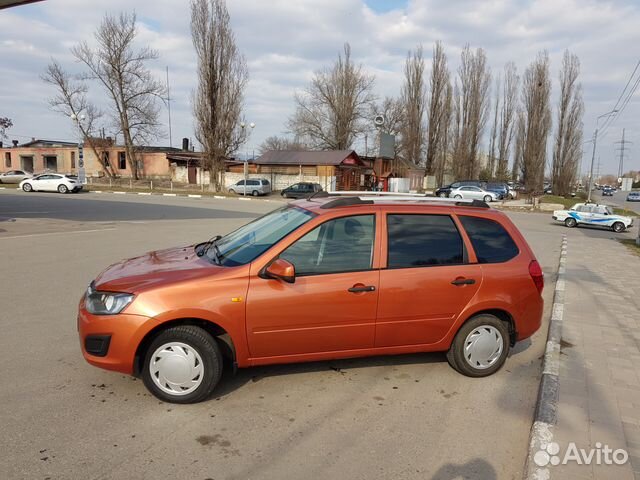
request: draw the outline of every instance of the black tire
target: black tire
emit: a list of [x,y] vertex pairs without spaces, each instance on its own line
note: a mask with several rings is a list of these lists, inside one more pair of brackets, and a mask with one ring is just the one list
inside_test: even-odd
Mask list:
[[492,197],[489,195],[484,196],[484,199],[483,199],[485,203],[490,203],[492,201]]
[[575,218],[571,217],[570,217],[566,219],[565,218],[564,224],[565,222],[565,226],[569,228],[573,228],[577,226],[577,222]]
[[617,233],[620,233],[624,231],[626,227],[625,226],[622,222],[615,222],[612,226],[612,230]]
[[31,184],[27,183],[25,183],[22,188],[24,192],[32,192],[33,190],[33,188]]
[[68,187],[65,186],[67,185],[61,184],[60,184],[57,189],[59,193],[64,194],[68,193],[69,191]]
[[[187,325],[167,329],[161,332],[148,347],[145,353],[142,371],[142,378],[145,385],[150,392],[159,399],[169,403],[186,404],[201,402],[209,397],[221,378],[223,367],[223,360],[218,343],[210,334],[200,327]],[[151,376],[150,365],[153,353],[162,346],[172,342],[179,342],[187,345],[201,356],[204,371],[202,381],[194,391],[183,395],[170,394],[161,389]]]
[[230,194],[236,194],[235,190],[231,189],[229,189],[228,192]]
[[252,196],[257,197],[259,196],[259,192],[257,190],[253,190],[255,191],[252,191]]
[[448,195],[444,192],[440,192],[438,196],[441,198],[446,198],[447,196]]
[[[509,354],[510,344],[509,330],[506,323],[493,315],[487,314],[481,314],[472,318],[462,325],[455,337],[447,354],[447,358],[450,365],[457,371],[465,376],[474,377],[485,377],[491,375],[500,369],[504,364]],[[464,349],[466,340],[469,335],[476,330],[482,330],[484,326],[487,332],[490,326],[501,335],[502,349],[498,357],[490,365],[485,368],[479,368],[472,366],[470,362],[465,357]]]
[[456,194],[455,196],[454,194],[454,199],[462,199],[462,196],[458,194]]

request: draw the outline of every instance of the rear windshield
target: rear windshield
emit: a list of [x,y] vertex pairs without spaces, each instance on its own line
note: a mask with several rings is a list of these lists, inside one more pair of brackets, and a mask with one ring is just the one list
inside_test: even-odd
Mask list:
[[459,216],[460,219],[470,239],[479,263],[499,263],[508,261],[518,255],[519,249],[507,231],[498,222],[485,218],[466,216]]

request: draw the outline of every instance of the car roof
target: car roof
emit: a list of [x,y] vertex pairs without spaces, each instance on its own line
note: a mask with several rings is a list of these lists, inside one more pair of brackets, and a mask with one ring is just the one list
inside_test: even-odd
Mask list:
[[331,194],[317,195],[290,202],[290,205],[305,209],[319,215],[327,214],[337,211],[350,211],[355,212],[371,207],[395,208],[400,207],[418,212],[426,210],[444,214],[454,213],[465,214],[489,213],[493,215],[504,215],[500,212],[490,207],[485,203],[477,200],[462,200],[421,196],[381,195],[377,192],[364,192],[360,195],[350,195],[340,191],[340,195]]

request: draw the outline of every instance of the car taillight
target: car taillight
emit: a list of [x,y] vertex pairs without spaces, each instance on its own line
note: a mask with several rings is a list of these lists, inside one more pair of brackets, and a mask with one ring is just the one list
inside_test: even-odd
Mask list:
[[529,265],[529,272],[532,279],[539,293],[541,294],[544,287],[544,276],[541,268],[539,264],[536,260],[532,260]]

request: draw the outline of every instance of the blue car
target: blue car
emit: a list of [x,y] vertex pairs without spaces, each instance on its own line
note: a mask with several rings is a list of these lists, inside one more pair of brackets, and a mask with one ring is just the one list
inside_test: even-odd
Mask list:
[[484,188],[486,190],[497,194],[500,200],[505,199],[509,197],[509,188],[507,184],[503,183],[492,182],[488,182]]

